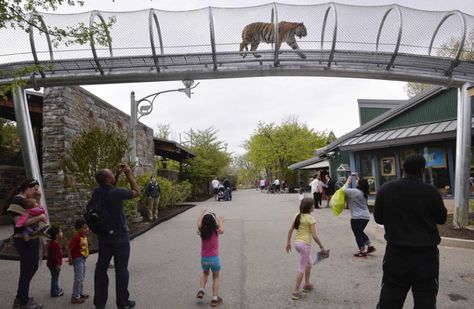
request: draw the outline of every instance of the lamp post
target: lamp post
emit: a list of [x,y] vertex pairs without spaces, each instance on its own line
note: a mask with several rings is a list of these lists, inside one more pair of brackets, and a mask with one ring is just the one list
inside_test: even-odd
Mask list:
[[184,84],[185,88],[181,88],[163,91],[154,93],[142,98],[138,100],[135,99],[135,94],[132,90],[131,95],[131,115],[130,126],[132,131],[131,152],[130,158],[132,163],[137,163],[137,153],[136,148],[137,144],[136,133],[138,120],[142,117],[148,115],[152,112],[155,99],[161,94],[165,93],[174,92],[182,92],[186,94],[190,99],[192,94],[191,90],[195,88],[199,85],[199,81],[193,88],[194,80],[186,79],[181,82]]

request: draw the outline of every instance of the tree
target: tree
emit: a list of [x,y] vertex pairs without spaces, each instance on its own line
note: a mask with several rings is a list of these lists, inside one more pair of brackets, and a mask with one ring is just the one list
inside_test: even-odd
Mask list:
[[110,126],[103,128],[96,125],[86,130],[85,130],[73,140],[69,149],[67,149],[62,159],[60,167],[67,174],[73,176],[83,189],[90,191],[96,186],[95,175],[100,169],[107,168],[113,170],[121,163],[123,159],[127,157],[130,150],[126,134]]
[[[106,46],[109,42],[107,32],[115,22],[115,17],[110,17],[105,24],[94,22],[91,28],[83,23],[78,23],[77,27],[71,27],[63,28],[47,26],[46,30],[42,28],[40,22],[41,14],[38,9],[46,11],[53,11],[63,4],[73,6],[77,5],[82,6],[85,2],[82,0],[0,0],[0,29],[7,28],[17,29],[29,33],[33,28],[41,33],[48,33],[51,37],[53,46],[56,48],[61,44],[68,46],[72,44],[88,45],[92,37],[97,44]],[[46,71],[50,68],[37,65],[28,67],[24,67],[12,73],[0,71],[0,78],[13,78],[13,82],[8,85],[0,85],[0,95],[5,97],[7,92],[19,87],[25,86],[27,82],[23,78],[34,72]]]
[[[451,37],[447,42],[441,44],[440,48],[436,50],[436,55],[440,57],[450,58],[454,59],[461,43],[460,39],[457,37]],[[474,61],[474,29],[472,29],[466,37],[463,48],[460,55],[460,60],[467,61]],[[429,89],[432,85],[419,83],[410,82],[405,85],[405,91],[410,98]]]
[[255,132],[250,138],[245,145],[248,155],[248,159],[256,168],[265,173],[267,177],[271,179],[275,177],[287,178],[288,171],[287,166],[300,161],[313,157],[315,149],[325,146],[328,140],[329,134],[324,132],[315,132],[304,124],[299,123],[297,117],[288,117],[282,121],[281,125],[259,123]]
[[255,180],[260,178],[260,172],[249,159],[249,153],[247,153],[233,157],[232,161],[232,165],[234,170],[234,174],[236,175],[238,184],[242,184],[246,186],[253,185]]
[[196,131],[192,129],[185,133],[185,140],[184,144],[192,151],[196,154],[195,158],[186,161],[186,165],[184,171],[184,177],[190,181],[193,185],[193,195],[198,195],[207,194],[208,183],[216,176],[220,177],[225,176],[228,170],[231,159],[230,154],[226,152],[224,142],[218,140],[217,135],[218,131],[211,127],[210,128]]
[[170,125],[168,124],[157,124],[157,132],[155,132],[155,137],[157,138],[169,140],[171,135]]

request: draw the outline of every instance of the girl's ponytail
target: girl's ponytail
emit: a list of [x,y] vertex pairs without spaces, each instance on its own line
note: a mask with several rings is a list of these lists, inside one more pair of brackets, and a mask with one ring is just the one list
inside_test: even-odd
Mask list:
[[314,202],[313,198],[304,198],[301,200],[300,207],[300,211],[298,215],[296,217],[293,225],[294,229],[298,229],[300,224],[301,216],[301,214],[309,214],[311,211],[314,204]]
[[301,215],[301,211],[296,217],[294,221],[293,226],[294,229],[298,229],[300,224]]

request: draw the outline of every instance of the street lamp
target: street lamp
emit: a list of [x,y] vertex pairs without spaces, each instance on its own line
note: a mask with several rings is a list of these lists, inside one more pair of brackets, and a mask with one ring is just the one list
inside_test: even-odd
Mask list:
[[138,120],[142,117],[148,115],[152,112],[155,99],[161,94],[165,93],[174,92],[182,92],[186,94],[190,99],[192,94],[191,90],[195,88],[199,85],[199,81],[193,88],[194,80],[189,79],[185,79],[181,82],[184,84],[185,88],[181,88],[163,91],[151,94],[139,100],[135,100],[135,94],[132,90],[131,95],[131,117],[130,124],[132,132],[131,150],[131,154],[130,158],[132,163],[136,163],[137,161],[136,144],[137,146],[136,133]]

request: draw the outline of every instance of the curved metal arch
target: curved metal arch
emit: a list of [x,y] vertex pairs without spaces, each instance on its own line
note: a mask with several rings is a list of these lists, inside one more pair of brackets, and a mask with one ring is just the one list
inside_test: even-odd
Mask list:
[[211,48],[212,50],[213,68],[215,72],[217,69],[217,58],[216,53],[215,38],[214,25],[212,12],[212,8],[210,6],[209,9],[209,22],[210,32]]
[[[113,57],[113,53],[112,49],[110,33],[108,29],[104,19],[100,12],[96,10],[95,10],[91,12],[89,23],[89,30],[92,30],[95,16],[97,16],[100,18],[101,22],[104,27],[108,41],[110,56]],[[93,35],[92,31],[90,33],[90,44],[94,59],[95,62],[97,66],[97,69],[100,71],[101,75],[104,75],[104,72],[100,64],[98,59]]]
[[[32,15],[29,20],[30,25],[29,30],[29,36],[31,49],[35,64],[39,66],[39,62],[36,50],[36,48],[34,40],[34,31],[33,31],[35,27],[33,27],[34,20],[36,17],[39,21],[41,25],[41,29],[42,29],[45,35],[47,40],[50,57],[50,61],[54,61],[54,56],[52,48],[52,45],[48,29],[41,15]],[[40,69],[39,72],[41,74],[42,78],[45,78],[44,70]]]
[[376,53],[378,53],[378,49],[379,45],[380,37],[384,24],[389,13],[394,9],[396,9],[398,13],[399,21],[399,27],[398,31],[397,42],[394,51],[390,60],[386,68],[386,70],[388,70],[392,67],[398,52],[400,46],[403,28],[403,18],[401,10],[399,6],[397,5],[392,5],[385,13],[380,24],[377,36],[376,45]]
[[157,72],[160,72],[159,64],[158,59],[156,53],[154,40],[153,29],[153,20],[157,29],[160,46],[160,54],[163,55],[164,53],[162,39],[161,31],[157,15],[154,11],[154,9],[150,9],[149,16],[149,28],[150,40],[153,57],[153,58]]
[[330,67],[334,57],[336,43],[337,37],[337,11],[336,6],[334,3],[330,3],[325,13],[322,30],[321,35],[321,51],[323,51],[324,47],[324,39],[327,20],[329,13],[332,7],[334,11],[334,17],[335,19],[333,31],[333,37],[331,49],[327,66],[328,68]]
[[[270,19],[271,19],[270,23],[274,24],[274,17],[275,11],[273,7],[271,11],[271,15]],[[275,48],[274,47],[274,43],[272,41],[271,43],[271,49]]]
[[459,59],[463,49],[466,37],[466,31],[467,33],[466,25],[466,21],[464,15],[459,11],[452,11],[447,13],[446,13],[444,17],[442,18],[435,31],[430,42],[429,48],[428,55],[431,56],[432,49],[434,41],[439,30],[444,22],[450,17],[454,15],[458,16],[461,22],[462,32],[462,38],[459,45],[458,49],[454,58],[451,62],[451,64],[447,71],[444,73],[447,75],[451,75],[452,70],[459,64]]
[[272,14],[274,9],[274,21],[275,19],[274,26],[275,29],[274,34],[274,42],[275,46],[274,51],[274,66],[279,66],[279,61],[278,56],[279,48],[277,48],[278,44],[279,31],[278,26],[279,21],[278,20],[278,12],[276,3],[274,1],[273,5]]

